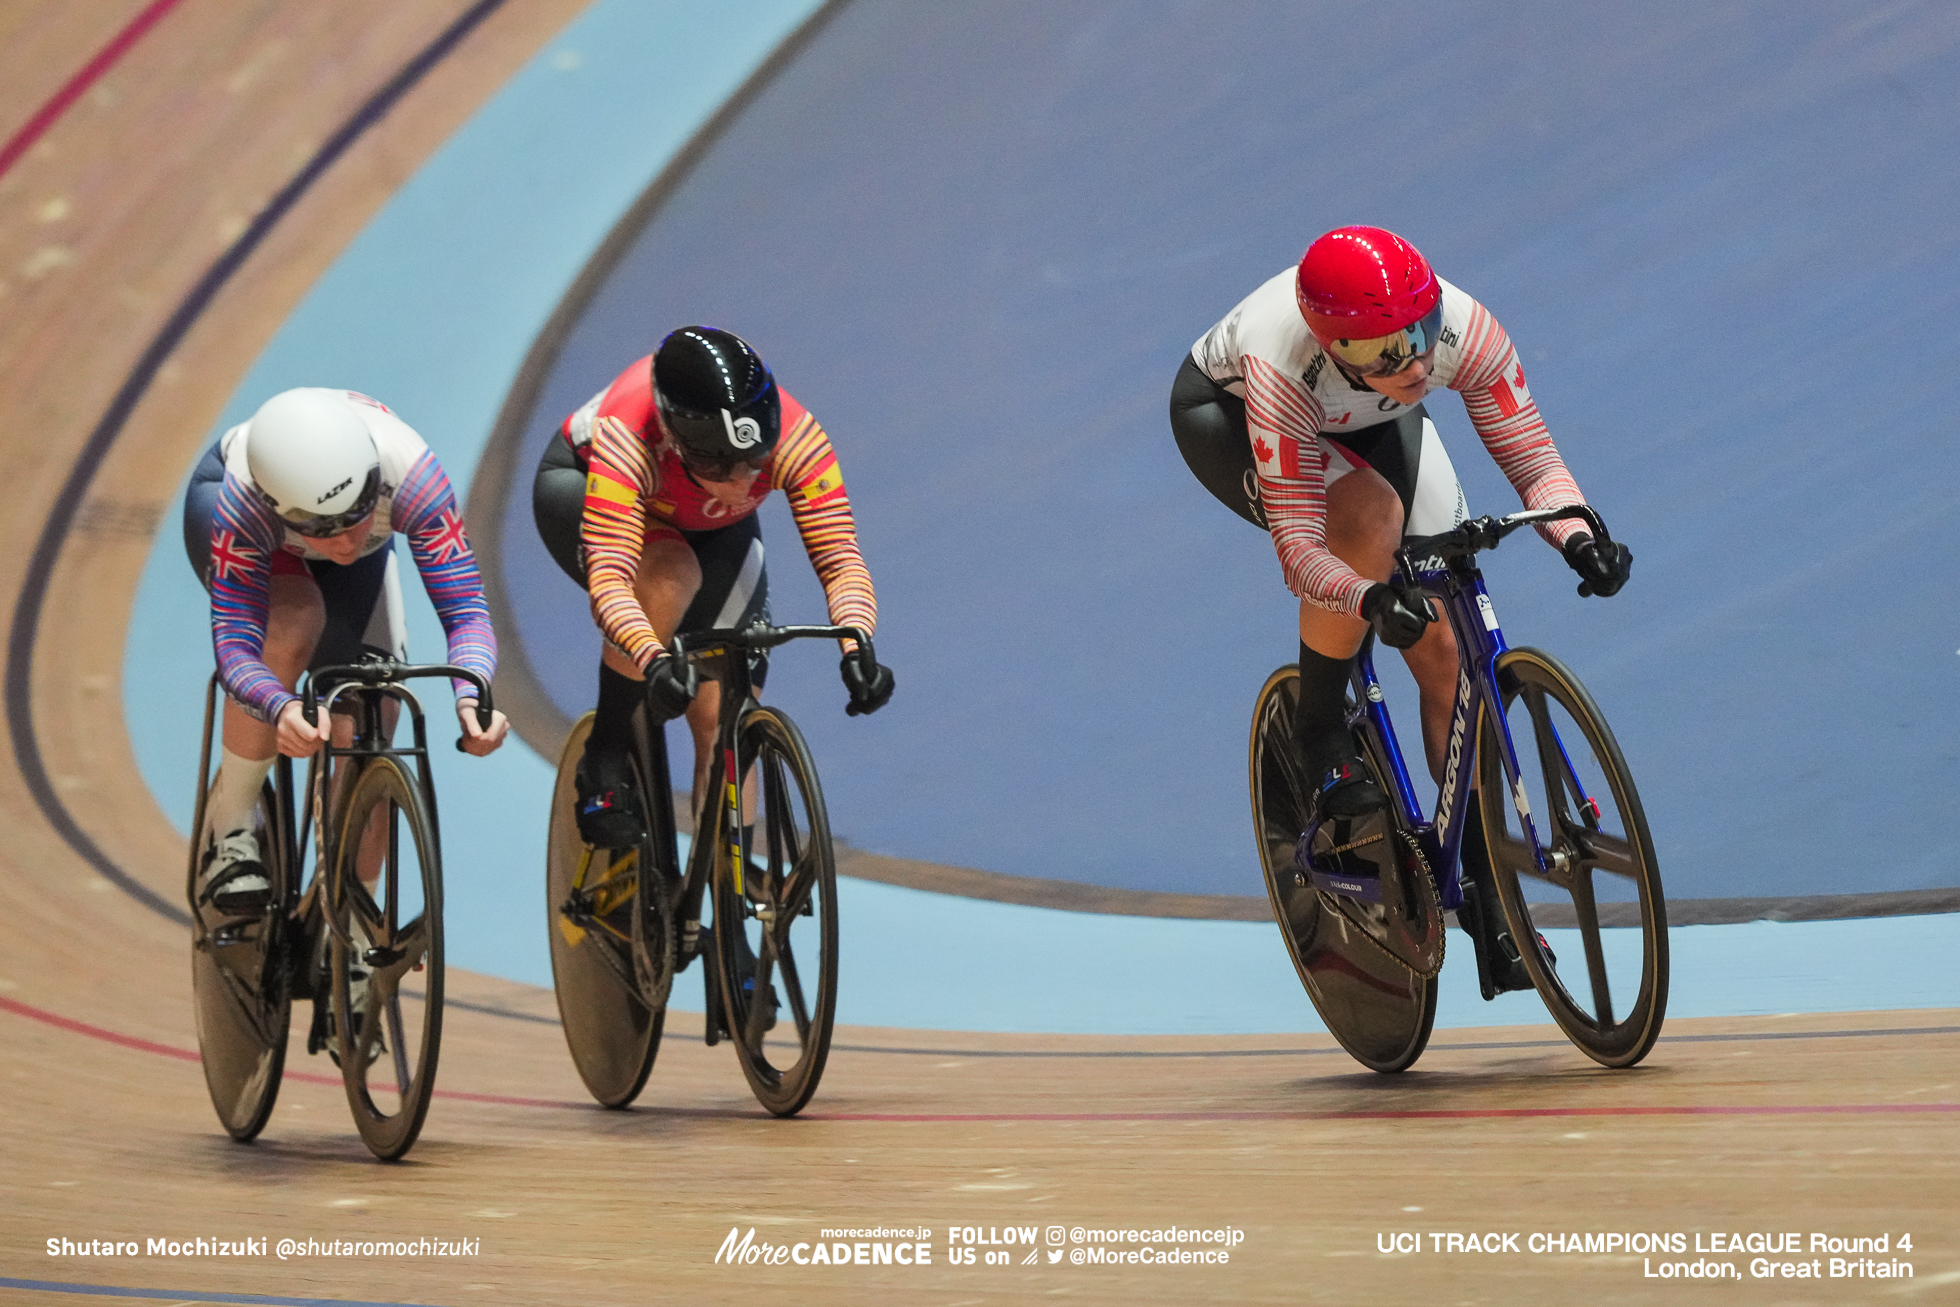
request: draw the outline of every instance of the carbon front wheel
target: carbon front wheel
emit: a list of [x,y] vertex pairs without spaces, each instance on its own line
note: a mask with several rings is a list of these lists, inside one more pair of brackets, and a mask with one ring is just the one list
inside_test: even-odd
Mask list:
[[1312,781],[1303,774],[1295,727],[1299,690],[1298,668],[1289,664],[1272,673],[1256,700],[1250,743],[1250,787],[1256,840],[1275,917],[1302,984],[1331,1034],[1362,1064],[1380,1072],[1402,1071],[1419,1057],[1433,1028],[1438,992],[1434,969],[1440,966],[1440,908],[1431,919],[1434,887],[1423,900],[1428,870],[1421,867],[1422,882],[1410,881],[1416,937],[1435,949],[1434,964],[1417,969],[1395,955],[1369,921],[1353,912],[1363,906],[1315,889],[1295,864],[1295,851],[1305,824]]
[[[754,802],[741,800],[740,828],[753,832],[737,855],[724,829],[715,869],[714,938],[725,1023],[756,1100],[776,1116],[794,1115],[810,1100],[822,1075],[830,1046],[837,994],[838,923],[834,855],[824,803],[814,764],[799,731],[785,713],[761,706],[744,713],[736,740],[741,775],[754,774]],[[740,795],[740,781],[725,781]]]
[[[263,786],[254,829],[271,889],[271,909],[263,915],[242,919],[228,917],[194,898],[192,972],[194,1007],[201,1062],[211,1101],[224,1128],[233,1139],[249,1142],[263,1130],[274,1108],[282,1078],[291,1012],[290,979],[286,963],[287,943],[297,925],[287,918],[296,871],[288,861],[291,846],[281,823],[271,784]],[[193,889],[200,869],[193,850]]]
[[1493,725],[1485,721],[1479,760],[1479,799],[1496,886],[1514,942],[1532,980],[1557,1024],[1584,1053],[1609,1068],[1631,1066],[1648,1054],[1658,1037],[1666,1010],[1669,964],[1665,903],[1655,852],[1637,791],[1613,734],[1585,689],[1562,663],[1540,651],[1520,647],[1498,657],[1497,677],[1504,696],[1508,732],[1518,757],[1521,784],[1514,789],[1507,781]]
[[[547,853],[547,921],[555,991],[566,1041],[577,1071],[594,1099],[607,1108],[625,1108],[645,1086],[656,1056],[664,1022],[664,989],[658,1005],[649,1004],[637,978],[643,969],[663,971],[670,987],[674,965],[674,934],[666,911],[639,911],[646,881],[648,849],[597,850],[582,841],[575,818],[575,772],[593,723],[590,712],[575,725],[562,751],[551,804]],[[635,948],[648,952],[648,966],[636,969]]]
[[339,815],[334,848],[330,996],[333,1032],[329,1046],[339,1064],[356,1125],[369,1150],[385,1161],[402,1157],[418,1138],[433,1093],[439,1052],[444,974],[441,875],[437,839],[416,781],[392,756],[364,760]]

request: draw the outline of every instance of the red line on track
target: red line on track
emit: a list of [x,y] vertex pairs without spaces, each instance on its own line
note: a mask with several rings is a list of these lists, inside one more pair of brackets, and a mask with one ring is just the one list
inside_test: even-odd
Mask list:
[[[1960,1103],[1912,1104],[1716,1105],[1379,1110],[1371,1111],[1312,1110],[1064,1113],[802,1113],[800,1120],[818,1122],[957,1123],[1169,1122],[1314,1120],[1503,1119],[1664,1116],[1766,1116],[1811,1115],[1960,1114]],[[198,1053],[125,1035],[1,997],[0,1010],[129,1049],[200,1063]],[[586,1109],[590,1103],[437,1089],[436,1098],[493,1105]],[[655,1114],[750,1119],[751,1113],[720,1109],[657,1108]],[[339,1087],[341,1078],[288,1070],[285,1079]]]
[[[0,1010],[122,1047],[194,1063],[201,1063],[201,1056],[196,1052],[125,1035],[30,1006],[1,996]],[[569,1108],[591,1106],[583,1103],[437,1089],[436,1097],[464,1101],[503,1105]],[[340,1077],[298,1071],[286,1070],[283,1079],[339,1087],[344,1083]]]
[[17,160],[151,28],[182,0],[153,0],[54,95],[0,149],[0,176],[4,176]]

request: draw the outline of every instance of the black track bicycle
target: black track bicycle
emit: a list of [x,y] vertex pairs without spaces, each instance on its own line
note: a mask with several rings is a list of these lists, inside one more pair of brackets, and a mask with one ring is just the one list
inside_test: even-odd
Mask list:
[[[476,687],[478,722],[487,730],[493,713],[490,689],[479,675],[453,666],[414,666],[380,659],[314,670],[299,691],[309,723],[321,708],[353,717],[353,736],[348,746],[327,745],[309,761],[303,792],[295,803],[293,760],[280,756],[259,797],[255,831],[271,887],[272,907],[263,915],[240,918],[219,913],[198,894],[202,843],[192,840],[188,890],[193,920],[192,974],[197,1029],[207,1087],[222,1125],[234,1139],[248,1142],[262,1131],[272,1112],[282,1077],[294,999],[315,1001],[307,1052],[328,1051],[338,1064],[357,1128],[370,1151],[386,1161],[403,1157],[417,1138],[433,1094],[440,1038],[443,988],[442,876],[436,802],[422,709],[405,682],[424,677],[457,678]],[[202,832],[211,780],[210,757],[221,687],[215,674],[208,687],[194,831]],[[412,721],[412,746],[393,743],[397,706],[405,706]],[[316,831],[312,882],[301,891],[308,837]]]
[[649,834],[644,846],[608,850],[584,844],[576,824],[574,775],[593,721],[589,713],[575,725],[561,756],[551,805],[547,876],[547,917],[557,999],[570,1054],[590,1093],[603,1106],[623,1109],[641,1092],[655,1060],[674,976],[701,957],[705,970],[707,1044],[729,1039],[756,1100],[777,1117],[799,1112],[817,1089],[829,1051],[837,996],[838,913],[835,865],[828,819],[814,762],[798,729],[784,711],[755,701],[750,655],[802,638],[853,639],[867,678],[877,665],[869,637],[855,627],[757,625],[744,629],[717,629],[676,637],[672,651],[721,684],[720,707],[709,784],[683,866],[663,724],[649,725],[644,706],[635,712],[631,764]]
[[1599,541],[1610,538],[1590,507],[1576,506],[1473,519],[1442,535],[1405,540],[1397,553],[1397,586],[1435,596],[1452,627],[1461,661],[1445,767],[1433,820],[1422,819],[1375,673],[1370,632],[1355,663],[1347,716],[1361,754],[1391,802],[1392,872],[1375,878],[1334,875],[1295,859],[1314,779],[1305,776],[1296,737],[1298,667],[1284,666],[1270,675],[1255,704],[1250,747],[1250,785],[1256,836],[1273,910],[1302,982],[1329,1030],[1358,1061],[1380,1072],[1400,1071],[1420,1057],[1433,1025],[1445,942],[1444,911],[1456,910],[1476,950],[1482,996],[1533,986],[1568,1039],[1609,1068],[1631,1066],[1651,1051],[1664,1019],[1669,977],[1665,903],[1653,843],[1629,769],[1606,721],[1578,679],[1549,653],[1506,645],[1475,557],[1524,525],[1581,518]]

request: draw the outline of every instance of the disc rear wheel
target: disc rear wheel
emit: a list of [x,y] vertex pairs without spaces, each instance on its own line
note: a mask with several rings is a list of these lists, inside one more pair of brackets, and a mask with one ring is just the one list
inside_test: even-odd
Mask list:
[[[674,933],[668,899],[652,892],[651,849],[597,850],[581,839],[575,815],[575,771],[591,729],[594,715],[588,713],[573,729],[562,752],[551,805],[547,852],[547,920],[555,990],[564,1034],[577,1071],[594,1099],[610,1109],[627,1107],[643,1089],[657,1054],[674,967]],[[642,978],[651,976],[657,987],[651,996],[643,992]]]
[[[1441,963],[1440,915],[1426,869],[1403,863],[1409,902],[1392,904],[1390,910],[1413,908],[1418,915],[1403,924],[1419,945],[1403,960],[1372,915],[1383,909],[1315,889],[1295,864],[1295,851],[1306,821],[1313,780],[1305,776],[1295,727],[1299,692],[1298,668],[1290,665],[1273,672],[1256,701],[1250,744],[1250,784],[1256,840],[1275,917],[1302,984],[1329,1030],[1349,1053],[1369,1068],[1387,1073],[1403,1070],[1419,1057],[1432,1030],[1437,1001],[1435,970]],[[1434,950],[1434,966],[1411,966],[1427,962],[1429,949]],[[1406,852],[1414,850],[1398,828]]]
[[[260,1134],[272,1113],[282,1078],[292,1008],[286,946],[296,926],[285,915],[290,907],[295,869],[288,864],[289,845],[270,782],[263,786],[253,828],[271,887],[270,908],[263,916],[231,918],[194,899],[192,970],[194,1009],[202,1067],[210,1097],[222,1125],[233,1139],[246,1142]],[[193,865],[194,889],[200,867]],[[194,865],[201,855],[193,849]]]

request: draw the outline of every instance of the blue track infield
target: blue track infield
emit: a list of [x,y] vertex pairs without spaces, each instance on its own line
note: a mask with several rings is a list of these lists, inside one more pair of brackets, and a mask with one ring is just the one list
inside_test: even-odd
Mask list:
[[[799,1],[751,7],[748,28],[726,29],[696,6],[602,0],[552,44],[410,181],[326,275],[242,382],[221,422],[239,421],[267,394],[294,384],[344,384],[382,397],[428,438],[462,491],[523,354],[592,250],[665,161],[813,6]],[[861,881],[843,885],[842,1023],[946,1029],[1126,1034],[1255,1033],[1319,1028],[1271,925],[1068,913],[951,898]],[[1957,1001],[1949,960],[1960,945],[1960,915],[1816,923],[1697,927],[1674,931],[1673,1014],[1685,1016],[1930,1007]],[[541,867],[549,763],[516,743],[488,761],[441,754],[450,958],[459,966],[548,985]],[[187,826],[202,686],[211,666],[205,601],[182,558],[173,522],[154,549],[132,619],[124,687],[132,740],[145,778],[179,826]],[[935,695],[930,653],[887,608],[910,697],[869,723],[842,723],[834,679],[781,695],[808,727],[892,743],[917,726]],[[1242,792],[1207,780],[1151,802],[1152,819],[1209,865],[1251,865]],[[1152,511],[1177,519],[1265,576],[1262,605],[1281,601],[1255,533],[1226,520],[1173,462]],[[1466,949],[1444,972],[1442,1027],[1544,1021],[1532,995],[1479,1002]],[[876,841],[881,819],[848,798],[859,772],[847,747],[818,741],[843,836],[917,857],[902,830]],[[1602,661],[1629,669],[1616,704],[1654,691],[1654,676],[1632,676],[1630,626],[1655,614],[1637,607],[1604,621],[1619,650]],[[959,819],[1007,830],[1080,818],[1079,802],[1057,818],[1044,797],[1032,816],[1002,791],[993,810]],[[1178,721],[1178,737],[1241,749],[1242,711],[1231,708]],[[969,863],[1037,876],[1094,879],[1066,856],[968,859]],[[419,653],[441,649],[440,634],[419,587],[410,584],[411,641]],[[1689,851],[1775,867],[1779,857],[1737,833],[1734,846]],[[650,44],[695,73],[693,82],[640,76]],[[896,486],[885,492],[887,521],[933,515],[929,498],[899,508]],[[1569,612],[1505,611],[1554,634],[1568,628]],[[1215,268],[1205,278],[1222,311],[1242,287]],[[781,574],[801,564],[781,523],[772,531]],[[1914,664],[1914,701],[1952,699]],[[1529,301],[1543,336],[1557,336],[1557,306]],[[973,799],[925,755],[912,770]],[[1231,264],[1235,274],[1272,261],[1264,245]],[[1102,843],[1130,838],[1118,822],[1090,823]],[[1946,826],[1926,815],[1899,829],[1905,837]],[[675,1005],[699,1010],[699,992],[682,979]],[[1922,857],[1951,851],[1951,837],[1916,842]],[[891,479],[861,455],[870,488]],[[1797,767],[1784,750],[1765,750],[1762,761]],[[1157,397],[1134,420],[1162,423]],[[1697,722],[1698,708],[1670,703],[1666,711]],[[933,811],[931,794],[905,799],[916,812]],[[1119,747],[1093,734],[1076,741],[1093,749]],[[1257,893],[1256,879],[1212,888]],[[1486,279],[1510,276],[1483,254]],[[1925,727],[1899,728],[1920,750]],[[1931,760],[1916,785],[1946,774]],[[1665,658],[1642,644],[1641,666]],[[1925,883],[1952,883],[1950,864]]]
[[[1960,585],[1939,544],[1960,528],[1960,350],[1950,329],[1960,304],[1960,7],[1923,0],[1883,8],[1801,0],[1766,11],[1748,0],[1428,6],[1397,40],[1357,39],[1352,7],[1298,0],[917,3],[850,0],[715,138],[624,250],[565,333],[525,428],[501,555],[517,634],[568,719],[587,706],[597,637],[530,526],[529,475],[548,430],[675,324],[703,320],[743,331],[834,437],[882,608],[879,648],[899,677],[891,709],[864,723],[836,717],[833,664],[786,657],[770,688],[793,706],[823,766],[834,818],[857,846],[926,861],[1134,889],[1255,895],[1263,890],[1244,832],[1244,741],[1251,700],[1272,667],[1295,659],[1294,614],[1268,539],[1212,499],[1182,465],[1165,416],[1171,378],[1196,338],[1330,226],[1363,221],[1400,230],[1510,331],[1550,430],[1583,490],[1636,555],[1631,583],[1613,600],[1580,599],[1559,555],[1526,533],[1483,562],[1507,637],[1568,662],[1604,708],[1638,780],[1672,899],[1815,895],[1959,887]],[[1518,505],[1451,393],[1428,404],[1475,513]],[[777,612],[802,615],[822,602],[780,503],[763,506]],[[1405,751],[1415,753],[1413,714],[1398,707]]]

